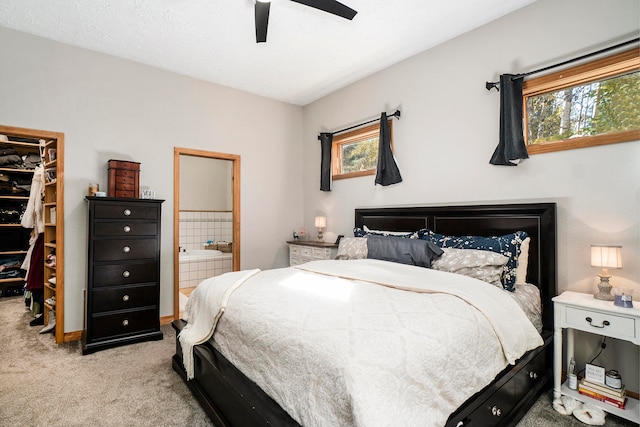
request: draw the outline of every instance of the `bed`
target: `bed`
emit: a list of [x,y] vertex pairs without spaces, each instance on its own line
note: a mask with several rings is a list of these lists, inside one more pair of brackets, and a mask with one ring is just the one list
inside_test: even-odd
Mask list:
[[[458,406],[447,410],[446,426],[477,425],[514,425],[550,383],[552,347],[552,311],[551,298],[556,295],[556,206],[552,203],[530,204],[414,207],[356,209],[355,216],[355,227],[402,232],[414,232],[425,228],[439,234],[453,236],[501,236],[518,230],[526,232],[530,239],[526,281],[538,287],[542,303],[540,344],[497,373],[489,383],[480,387]],[[177,339],[173,367],[182,377],[214,423],[221,426],[250,426],[257,425],[296,426],[300,425],[295,419],[223,355],[219,344],[211,339],[193,348],[193,379],[188,380],[181,342]],[[186,322],[179,320],[172,322],[178,334],[185,328]],[[402,424],[404,416],[396,415],[398,424]],[[219,341],[226,340],[222,334]]]

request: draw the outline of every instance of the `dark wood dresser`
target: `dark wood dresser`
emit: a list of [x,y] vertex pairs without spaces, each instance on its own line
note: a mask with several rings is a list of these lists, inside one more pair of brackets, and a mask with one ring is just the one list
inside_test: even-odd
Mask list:
[[163,339],[159,319],[160,261],[161,203],[165,200],[138,199],[107,197],[87,197],[89,214],[88,223],[88,281],[86,294],[83,338],[82,342],[83,354],[87,354],[110,347],[148,340],[158,340]]

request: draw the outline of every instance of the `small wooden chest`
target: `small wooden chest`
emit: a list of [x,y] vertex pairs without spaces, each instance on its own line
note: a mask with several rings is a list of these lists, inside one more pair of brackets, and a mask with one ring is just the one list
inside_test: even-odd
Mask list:
[[139,198],[140,191],[139,186],[140,163],[138,162],[115,160],[109,160],[108,165],[108,174],[109,178],[108,197]]

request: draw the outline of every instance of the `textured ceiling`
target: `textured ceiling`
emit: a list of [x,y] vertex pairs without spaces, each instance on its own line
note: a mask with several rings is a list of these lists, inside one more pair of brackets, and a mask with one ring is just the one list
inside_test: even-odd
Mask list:
[[267,43],[255,44],[253,0],[0,0],[0,26],[33,34],[68,44],[108,54],[297,105],[305,105],[351,83],[535,1],[531,0],[342,0],[347,5],[359,12],[351,22],[288,0],[272,0]]

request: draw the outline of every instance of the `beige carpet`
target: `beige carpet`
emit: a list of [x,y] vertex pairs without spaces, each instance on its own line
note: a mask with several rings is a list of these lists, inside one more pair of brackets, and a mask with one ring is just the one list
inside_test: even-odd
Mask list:
[[[42,326],[29,327],[29,322],[32,318],[21,297],[0,298],[0,412],[0,426],[211,426],[212,424],[181,379],[171,368],[171,360],[175,347],[175,333],[169,325],[163,326],[164,340],[141,343],[101,351],[82,357],[79,342],[56,345],[51,334],[38,334]],[[520,423],[518,427],[559,426],[585,426],[575,418],[560,416],[550,406],[551,393],[543,395]],[[608,415],[606,425],[612,427],[636,425]]]

